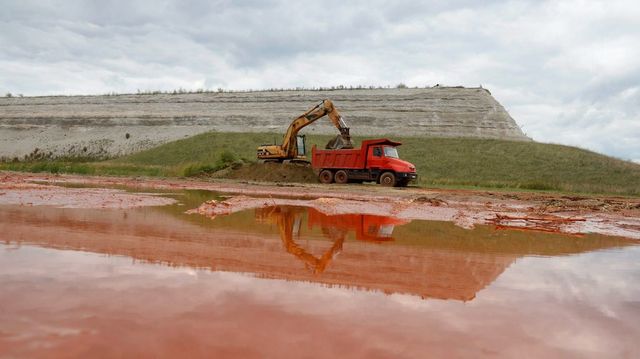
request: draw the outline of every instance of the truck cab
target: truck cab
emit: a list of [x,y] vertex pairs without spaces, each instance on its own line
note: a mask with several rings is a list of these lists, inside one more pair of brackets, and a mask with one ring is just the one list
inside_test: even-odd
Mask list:
[[[390,185],[395,180],[398,184],[407,183],[412,180],[417,178],[415,166],[409,162],[400,159],[398,152],[396,148],[400,143],[390,141],[386,143],[369,145],[367,156],[367,168],[374,174],[378,171],[378,182],[384,185]],[[384,172],[391,172],[395,178],[383,177]],[[387,183],[382,183],[385,179]]]

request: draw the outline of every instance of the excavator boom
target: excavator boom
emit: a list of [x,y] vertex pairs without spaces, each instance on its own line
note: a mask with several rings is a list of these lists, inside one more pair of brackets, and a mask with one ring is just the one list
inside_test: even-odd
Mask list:
[[301,156],[298,152],[298,147],[297,140],[299,131],[321,118],[328,115],[330,120],[341,134],[328,144],[332,149],[349,148],[354,148],[350,138],[349,129],[344,120],[331,101],[327,99],[310,109],[292,121],[285,134],[282,145],[265,145],[258,147],[257,153],[258,159],[280,161],[298,159],[304,159],[304,152]]

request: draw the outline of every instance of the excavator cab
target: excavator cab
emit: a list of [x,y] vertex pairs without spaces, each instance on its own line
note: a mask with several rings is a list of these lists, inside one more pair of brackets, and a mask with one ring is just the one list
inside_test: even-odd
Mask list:
[[297,145],[297,153],[298,157],[302,157],[306,158],[306,136],[304,135],[297,135],[296,139]]

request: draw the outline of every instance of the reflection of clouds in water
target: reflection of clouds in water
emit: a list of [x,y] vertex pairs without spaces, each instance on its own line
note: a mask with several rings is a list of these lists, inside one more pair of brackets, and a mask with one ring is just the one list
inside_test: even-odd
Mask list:
[[[497,280],[492,286],[530,292],[535,296],[544,294],[546,297],[565,298],[569,295],[577,299],[587,298],[608,303],[629,300],[640,297],[640,288],[636,284],[640,282],[640,266],[637,261],[640,256],[640,245],[623,249],[604,250],[576,255],[549,258],[533,257],[527,257],[519,259],[502,275]],[[482,296],[482,291],[478,296]]]
[[[368,341],[375,340],[398,346],[414,344],[414,350],[429,342],[440,342],[449,347],[458,347],[463,340],[466,346],[475,350],[497,347],[503,356],[516,356],[525,353],[535,356],[551,353],[591,356],[620,354],[622,350],[636,347],[632,339],[640,335],[637,325],[638,306],[628,304],[639,296],[635,285],[640,270],[635,261],[640,251],[640,246],[561,257],[525,257],[512,264],[495,282],[479,292],[476,298],[469,302],[430,299],[424,300],[415,296],[362,291],[313,283],[257,278],[250,274],[219,272],[136,262],[127,257],[22,246],[18,251],[0,251],[0,280],[7,296],[29,289],[41,291],[47,295],[18,306],[40,306],[52,313],[60,313],[60,307],[72,313],[75,309],[95,305],[110,315],[137,313],[136,321],[145,326],[149,318],[173,320],[189,315],[200,317],[240,309],[253,313],[225,319],[234,321],[234,328],[251,331],[254,315],[262,315],[266,310],[277,318],[295,315],[305,321],[305,325],[330,327],[336,331],[354,332],[354,340],[361,340],[357,333],[366,332]],[[8,323],[17,323],[15,313],[7,317]],[[44,297],[60,297],[58,302],[45,301]],[[108,298],[117,295],[117,302]],[[66,297],[71,289],[75,295]]]
[[[307,282],[289,281],[278,279],[265,279],[257,277],[251,273],[214,272],[186,267],[170,267],[160,264],[147,263],[122,256],[111,256],[67,250],[53,250],[23,245],[16,251],[7,251],[8,246],[0,245],[4,250],[0,252],[0,271],[1,275],[21,277],[25,279],[36,279],[40,277],[49,277],[54,280],[73,280],[79,282],[89,282],[99,279],[101,286],[115,289],[134,288],[143,281],[145,287],[159,286],[164,287],[170,286],[183,287],[204,284],[201,282],[214,282],[215,285],[207,286],[208,294],[221,294],[231,292],[249,294],[260,300],[272,300],[276,297],[288,297],[292,291],[297,293],[292,298],[292,303],[302,299],[345,300],[349,302],[358,291],[354,289],[338,286],[330,286]],[[384,293],[372,291],[361,293],[365,295],[384,297]],[[283,303],[290,301],[285,298]]]
[[491,287],[479,293],[476,299],[471,305],[481,307],[490,312],[496,313],[496,309],[519,311],[518,317],[526,318],[527,331],[531,336],[548,342],[557,347],[602,354],[621,353],[620,343],[626,343],[627,347],[635,345],[629,338],[640,336],[640,331],[632,323],[640,319],[640,309],[628,304],[640,298],[640,289],[637,285],[640,272],[637,259],[640,254],[640,247],[629,247],[621,250],[605,250],[576,255],[550,258],[540,257],[529,257],[520,259],[495,281]]
[[[2,275],[19,276],[46,276],[61,277],[72,275],[78,280],[100,279],[119,288],[128,284],[118,282],[124,279],[136,280],[151,277],[160,280],[170,280],[176,286],[195,284],[200,280],[213,280],[217,284],[210,289],[216,292],[224,292],[229,290],[255,292],[259,298],[268,299],[299,290],[298,296],[350,301],[356,295],[386,298],[391,302],[416,309],[425,307],[424,303],[429,301],[413,295],[399,294],[386,295],[378,291],[364,291],[335,285],[331,286],[314,283],[276,279],[262,279],[250,273],[216,272],[186,267],[170,267],[133,260],[124,256],[111,256],[67,250],[51,250],[23,245],[19,247],[2,245],[0,253],[0,267]],[[640,266],[636,265],[640,247],[630,247],[624,249],[599,251],[577,255],[556,257],[525,257],[519,259],[486,288],[480,291],[473,302],[509,303],[513,295],[504,295],[508,292],[527,292],[529,298],[540,297],[557,300],[570,297],[579,300],[587,298],[591,301],[610,303],[632,301],[640,297],[640,287],[633,285],[640,280]]]

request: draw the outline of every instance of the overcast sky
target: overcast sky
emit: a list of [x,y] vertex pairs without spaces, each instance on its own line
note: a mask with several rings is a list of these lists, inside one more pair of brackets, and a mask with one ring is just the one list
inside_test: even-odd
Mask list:
[[331,86],[336,85],[395,85],[401,82],[410,86],[455,85],[487,87],[529,136],[538,141],[575,145],[622,158],[640,161],[640,3],[636,1],[264,1],[50,1],[0,0],[0,93],[32,95],[59,94],[96,94],[145,90],[199,89],[251,89]]

